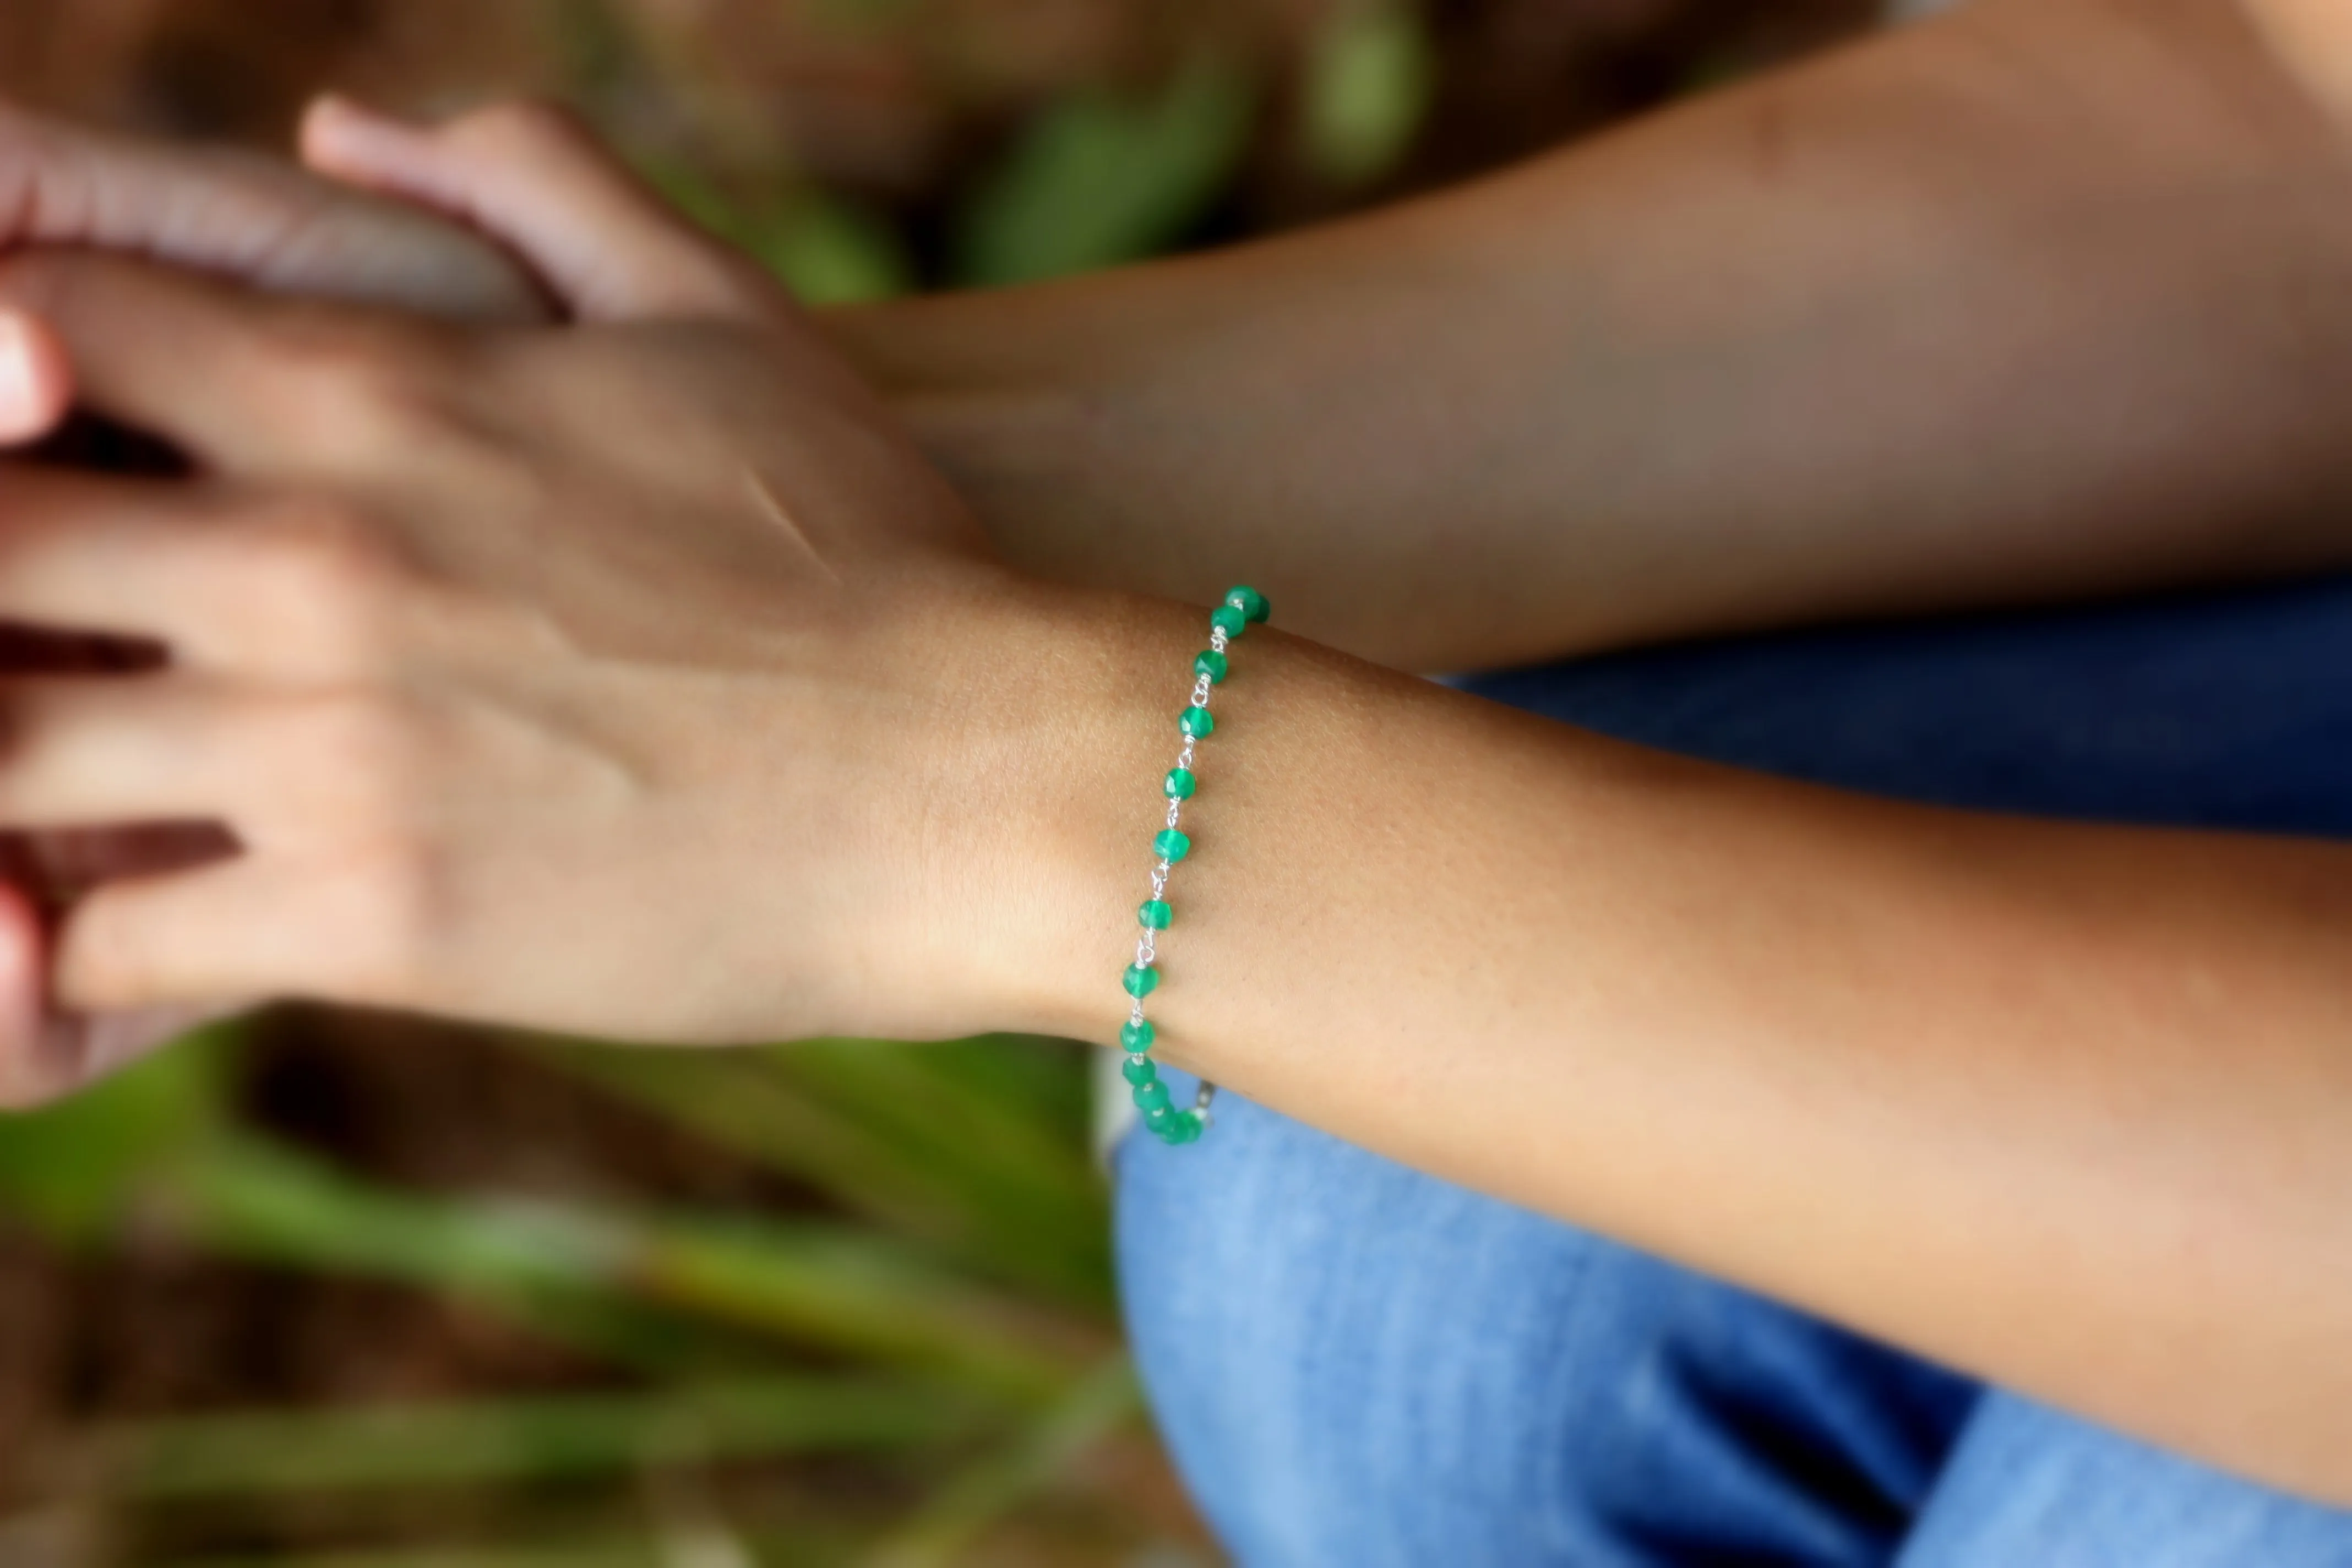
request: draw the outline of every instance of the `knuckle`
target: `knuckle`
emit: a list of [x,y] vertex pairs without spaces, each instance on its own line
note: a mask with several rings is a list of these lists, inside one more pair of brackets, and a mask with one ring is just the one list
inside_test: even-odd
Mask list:
[[294,403],[289,414],[311,432],[340,447],[383,447],[414,441],[442,421],[453,378],[447,374],[446,340],[418,326],[386,319],[365,318],[299,304],[279,310],[268,329],[266,352]]
[[446,881],[432,822],[425,738],[421,726],[401,705],[383,698],[341,696],[295,701],[269,757],[310,843],[319,958],[338,990],[353,999],[394,1002],[414,998],[429,968],[428,949],[444,922]]
[[446,880],[430,848],[413,837],[386,837],[348,845],[321,873],[326,896],[320,936],[334,989],[348,1000],[390,1005],[415,1004],[426,997],[435,966],[434,945],[446,922]]
[[247,629],[271,645],[271,650],[345,671],[374,667],[389,650],[391,624],[407,576],[404,563],[383,531],[356,510],[331,501],[283,502],[248,531],[236,571],[251,614]]
[[302,498],[278,502],[256,531],[257,545],[269,565],[304,586],[332,592],[371,592],[392,573],[392,552],[381,530],[357,508],[335,500]]
[[393,850],[420,837],[423,737],[410,714],[396,700],[372,693],[340,693],[283,700],[272,760],[287,785],[306,805],[331,842],[383,844]]
[[153,958],[132,922],[123,918],[118,902],[101,896],[89,901],[70,918],[59,966],[75,1001],[83,1007],[129,1010],[145,1005],[157,989]]
[[163,967],[152,921],[139,900],[103,887],[77,904],[67,916],[56,961],[58,990],[82,1012],[130,1011],[149,1006],[163,994]]

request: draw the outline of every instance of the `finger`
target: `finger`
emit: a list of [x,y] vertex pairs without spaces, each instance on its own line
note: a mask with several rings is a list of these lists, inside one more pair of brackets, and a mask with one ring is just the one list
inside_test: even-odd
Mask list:
[[235,1007],[252,1002],[295,997],[394,1005],[412,1001],[383,961],[383,931],[364,898],[366,879],[275,856],[247,855],[195,870],[110,882],[71,910],[57,938],[55,997],[64,1008],[101,1015],[162,1009]]
[[431,129],[412,126],[334,96],[314,102],[301,127],[301,155],[313,168],[351,183],[403,196],[465,219],[514,248],[579,317],[598,321],[688,315],[772,319],[789,308],[782,290],[743,258],[690,225],[563,112],[533,103],[496,106]]
[[193,146],[91,131],[0,103],[0,248],[37,245],[85,247],[134,255],[221,275],[273,291],[406,309],[459,319],[518,322],[543,321],[549,307],[531,278],[499,247],[480,236],[415,211],[410,204],[374,199],[278,160],[222,148]]
[[206,682],[179,674],[126,678],[16,680],[0,687],[0,829],[99,828],[109,824],[225,821],[236,816],[240,783],[251,767],[239,765],[240,703]]
[[26,468],[0,469],[0,622],[163,643],[199,663],[222,659],[247,631],[236,612],[250,602],[257,584],[217,515],[222,503],[204,492],[149,481],[118,480]]
[[73,402],[72,376],[65,352],[53,334],[36,318],[14,311],[0,311],[0,444],[15,445],[31,442],[51,434],[64,419]]
[[39,251],[0,261],[0,310],[37,316],[47,325],[70,364],[79,400],[99,413],[184,447],[191,457],[235,465],[259,456],[280,418],[297,412],[286,367],[272,353],[267,327],[278,313],[267,300],[216,280],[172,271],[143,261],[90,252]]

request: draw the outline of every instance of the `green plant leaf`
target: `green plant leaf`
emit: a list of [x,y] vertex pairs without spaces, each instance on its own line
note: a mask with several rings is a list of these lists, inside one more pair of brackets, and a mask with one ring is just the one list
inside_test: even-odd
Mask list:
[[1138,101],[1097,90],[1077,94],[1045,108],[1016,138],[1004,160],[981,185],[961,216],[954,247],[959,279],[976,284],[1005,284],[1065,275],[1145,257],[1179,239],[1202,218],[1228,184],[1246,148],[1255,97],[1245,76],[1226,61],[1202,55],[1180,70],[1156,96]]
[[188,1239],[232,1256],[320,1271],[398,1280],[539,1319],[552,1311],[575,1320],[583,1310],[652,1310],[896,1368],[933,1372],[961,1385],[1024,1405],[1055,1399],[1086,1357],[1108,1336],[1104,1325],[1055,1313],[971,1280],[879,1234],[831,1225],[786,1225],[751,1215],[650,1215],[544,1200],[433,1198],[377,1187],[268,1140],[240,1135],[194,1161],[173,1191],[175,1216]]
[[809,1345],[903,1369],[933,1373],[1017,1403],[1048,1403],[1061,1396],[1088,1354],[1108,1337],[1094,1326],[1075,1323],[956,1276],[877,1235],[838,1226],[795,1226],[697,1215],[647,1228],[631,1270],[634,1284],[652,1300]]
[[782,279],[797,298],[814,307],[888,299],[908,292],[912,285],[912,266],[894,230],[841,199],[821,191],[808,191],[782,203],[763,218],[754,219],[745,238],[746,247]]
[[125,1426],[96,1435],[110,1492],[142,1500],[550,1480],[784,1454],[922,1448],[972,1433],[986,1413],[974,1400],[935,1385],[878,1379],[769,1375],[722,1384],[690,1384],[643,1394],[579,1394],[350,1410],[261,1412],[179,1417]]
[[1012,1064],[1020,1055],[1041,1056],[1058,1048],[1071,1088],[1083,1094],[1083,1058],[1047,1042],[1001,1038],[949,1046],[845,1039],[811,1040],[763,1053],[766,1068],[796,1082],[876,1135],[895,1142],[904,1158],[946,1175],[991,1217],[1003,1217],[1013,1230],[1050,1237],[1059,1248],[1091,1257],[1108,1233],[1107,1188],[1088,1154],[1083,1121],[1059,1121],[1033,1098],[1034,1079]]
[[904,245],[891,227],[844,198],[815,188],[803,188],[746,203],[733,197],[700,172],[679,163],[647,163],[640,169],[670,202],[699,226],[759,260],[801,300],[814,307],[892,298],[911,289],[915,268]]
[[[980,1275],[1019,1286],[1107,1321],[1111,1304],[1107,1194],[1099,1174],[1085,1161],[1083,1122],[1056,1101],[1084,1092],[1078,1066],[1033,1041],[993,1040],[944,1047],[831,1041],[761,1052],[651,1053],[604,1047],[522,1043],[550,1064],[750,1161],[813,1185],[847,1209]],[[942,1086],[961,1090],[949,1104],[938,1105]],[[1001,1165],[990,1163],[988,1151],[1008,1149]]]
[[0,1206],[65,1243],[88,1244],[114,1227],[146,1184],[169,1163],[185,1159],[223,1127],[227,1118],[225,1060],[242,1035],[241,1025],[224,1023],[205,1028],[71,1099],[36,1112],[0,1116]]
[[1107,1359],[1055,1405],[1006,1442],[999,1444],[969,1466],[954,1473],[866,1559],[867,1568],[949,1568],[986,1528],[1074,1469],[1087,1452],[1119,1430],[1141,1425],[1146,1412],[1143,1396],[1132,1366],[1124,1354]]
[[1377,179],[1393,167],[1422,125],[1432,100],[1435,66],[1433,47],[1417,10],[1405,0],[1371,0],[1338,8],[1319,34],[1307,58],[1299,124],[1303,155],[1309,168],[1338,185],[1353,186]]

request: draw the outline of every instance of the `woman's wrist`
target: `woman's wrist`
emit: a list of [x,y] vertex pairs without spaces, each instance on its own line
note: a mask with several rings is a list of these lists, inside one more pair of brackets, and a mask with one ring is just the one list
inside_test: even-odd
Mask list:
[[[1139,903],[1149,896],[1155,836],[1164,824],[1164,782],[1180,746],[1197,654],[1210,644],[1210,605],[1024,584],[1002,605],[1001,647],[1020,699],[985,742],[994,787],[962,798],[966,841],[983,847],[989,888],[966,927],[964,1002],[969,1026],[1052,1034],[1111,1046],[1129,1010],[1119,973],[1135,954]],[[1395,749],[1396,736],[1427,721],[1447,692],[1260,625],[1232,646],[1227,679],[1214,689],[1214,736],[1200,745],[1181,825],[1192,847],[1169,895],[1174,920],[1158,939],[1165,984],[1150,1004],[1161,1033],[1153,1053],[1193,1071],[1226,1066],[1239,1019],[1258,1016],[1249,999],[1294,974],[1289,959],[1307,960],[1304,937],[1330,938],[1332,923],[1366,931],[1367,904],[1393,895],[1390,875],[1357,876],[1344,865],[1356,832],[1349,814]]]
[[985,612],[983,677],[996,718],[975,742],[986,782],[978,788],[962,776],[971,758],[935,775],[956,805],[944,812],[986,882],[954,915],[956,948],[963,956],[958,988],[966,1027],[1050,1034],[1108,1043],[1123,1013],[1117,973],[1134,941],[1135,902],[1161,801],[1160,791],[1191,682],[1186,674],[1197,643],[1205,647],[1205,608],[1112,593],[1067,590],[1025,580]]

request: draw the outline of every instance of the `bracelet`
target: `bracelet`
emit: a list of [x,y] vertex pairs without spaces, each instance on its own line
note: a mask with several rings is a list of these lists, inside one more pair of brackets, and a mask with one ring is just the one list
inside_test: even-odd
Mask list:
[[1213,732],[1215,724],[1209,710],[1211,690],[1227,678],[1229,645],[1252,623],[1266,621],[1271,611],[1265,598],[1251,587],[1235,586],[1211,616],[1210,646],[1193,659],[1194,683],[1189,704],[1178,721],[1183,739],[1177,763],[1162,782],[1167,803],[1164,827],[1151,840],[1157,861],[1151,875],[1150,897],[1138,908],[1141,931],[1134,961],[1121,980],[1130,1000],[1129,1016],[1118,1037],[1128,1055],[1121,1069],[1147,1129],[1172,1146],[1196,1142],[1206,1129],[1217,1086],[1203,1080],[1192,1109],[1177,1110],[1150,1054],[1157,1032],[1145,1015],[1144,999],[1158,987],[1157,938],[1171,922],[1173,910],[1164,896],[1172,868],[1191,852],[1192,841],[1179,827],[1182,804],[1196,792],[1192,766],[1197,742]]

